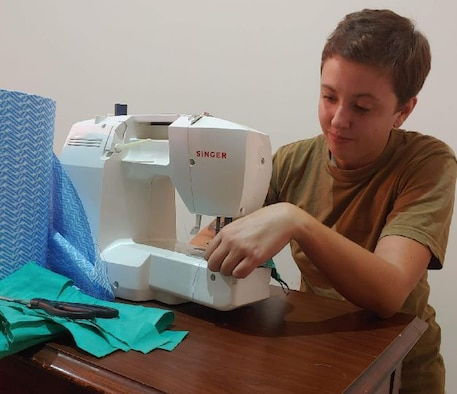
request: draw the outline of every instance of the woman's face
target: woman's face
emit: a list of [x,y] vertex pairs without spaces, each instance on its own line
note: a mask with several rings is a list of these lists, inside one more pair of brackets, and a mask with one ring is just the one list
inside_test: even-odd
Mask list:
[[355,169],[363,167],[373,161],[381,154],[387,143],[392,127],[399,127],[414,108],[415,101],[407,113],[398,109],[398,101],[388,76],[372,66],[349,61],[339,56],[335,56],[326,60],[322,68],[321,79],[321,89],[319,103],[319,120],[330,151],[338,167],[345,169]]

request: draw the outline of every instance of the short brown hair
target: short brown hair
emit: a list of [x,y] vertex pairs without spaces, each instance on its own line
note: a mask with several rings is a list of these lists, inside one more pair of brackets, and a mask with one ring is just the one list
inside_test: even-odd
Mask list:
[[416,29],[412,20],[397,14],[390,10],[365,10],[347,14],[328,38],[322,52],[321,63],[321,71],[326,60],[337,55],[341,56],[348,60],[374,66],[387,73],[392,78],[393,88],[400,106],[419,93],[430,70],[431,64],[431,56],[429,43],[425,36]]

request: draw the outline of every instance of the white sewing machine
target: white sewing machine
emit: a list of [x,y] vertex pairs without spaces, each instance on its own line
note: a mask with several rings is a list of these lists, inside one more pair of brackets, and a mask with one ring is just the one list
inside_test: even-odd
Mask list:
[[107,267],[108,276],[117,297],[137,301],[156,300],[170,304],[191,301],[221,310],[230,310],[268,297],[271,269],[257,268],[246,279],[238,279],[211,272],[202,256],[202,251],[186,243],[176,241],[176,222],[175,187],[190,213],[196,213],[198,230],[200,215],[227,218],[236,218],[247,214],[261,207],[267,192],[271,173],[271,149],[269,136],[241,125],[206,115],[197,116],[179,115],[123,115],[100,117],[74,124],[69,133],[60,158],[75,186],[86,211],[92,232]]

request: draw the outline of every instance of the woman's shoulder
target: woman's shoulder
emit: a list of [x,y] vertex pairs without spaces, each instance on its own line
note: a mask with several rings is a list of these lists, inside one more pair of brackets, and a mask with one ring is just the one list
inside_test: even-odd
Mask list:
[[445,172],[449,174],[457,174],[457,160],[453,149],[445,142],[433,136],[414,131],[398,130],[394,130],[393,137],[393,144],[390,144],[390,149],[392,153],[391,167],[398,169],[399,173],[406,174],[408,179],[412,173],[418,174],[422,173],[429,177],[432,174],[441,174]]
[[393,135],[397,146],[410,150],[422,155],[446,155],[455,158],[455,152],[447,143],[436,137],[416,131],[410,131],[402,129],[393,129]]
[[314,152],[321,152],[322,148],[325,143],[325,139],[323,135],[319,135],[314,137],[306,139],[295,141],[284,145],[279,148],[278,149],[275,154],[276,156],[284,158],[298,155],[302,156],[304,155],[308,155]]

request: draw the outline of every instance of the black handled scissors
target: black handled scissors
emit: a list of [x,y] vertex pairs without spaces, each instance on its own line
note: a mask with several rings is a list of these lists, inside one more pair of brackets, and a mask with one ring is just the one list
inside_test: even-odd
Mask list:
[[24,300],[0,296],[0,300],[18,303],[26,306],[31,309],[41,309],[51,315],[70,318],[71,319],[91,319],[96,317],[107,318],[113,318],[118,316],[119,312],[117,309],[93,304],[76,303],[50,300],[41,298],[34,298],[30,300]]

